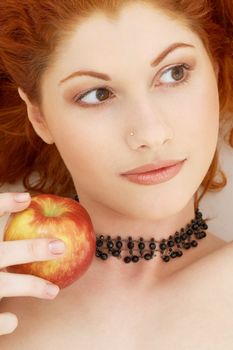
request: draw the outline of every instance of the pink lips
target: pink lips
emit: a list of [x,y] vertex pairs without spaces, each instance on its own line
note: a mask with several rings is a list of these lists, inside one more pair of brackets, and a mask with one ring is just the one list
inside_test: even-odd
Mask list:
[[158,169],[167,167],[172,166],[183,161],[184,160],[165,160],[157,162],[148,164],[147,164],[143,166],[136,168],[122,174],[122,175],[131,174],[135,174],[144,173],[155,170],[159,170]]
[[148,185],[161,183],[167,181],[175,176],[181,169],[185,160],[168,160],[150,164],[137,168],[131,170],[125,173],[121,174],[125,178],[132,182],[140,184],[146,184]]

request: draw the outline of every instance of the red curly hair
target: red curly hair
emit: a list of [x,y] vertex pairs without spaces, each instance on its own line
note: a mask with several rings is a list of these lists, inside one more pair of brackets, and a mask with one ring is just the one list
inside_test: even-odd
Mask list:
[[[41,101],[40,85],[41,79],[47,68],[56,58],[56,50],[73,28],[97,11],[101,11],[110,17],[116,18],[123,6],[133,1],[131,0],[75,0],[71,1],[61,0],[45,0],[41,2],[36,0],[8,0],[0,3],[0,158],[0,185],[7,183],[12,184],[22,180],[25,188],[29,191],[36,193],[52,193],[63,196],[68,196],[75,191],[72,179],[55,145],[48,145],[36,134],[27,116],[26,106],[19,96],[17,90],[18,86],[26,93],[31,101],[40,105]],[[233,115],[233,19],[232,0],[136,0],[164,10],[171,16],[183,22],[201,38],[212,61],[219,65],[219,78],[218,83],[220,103],[220,124],[225,126],[219,130],[226,132],[223,139],[233,148],[233,130],[232,125]],[[220,190],[226,185],[227,181],[225,174],[219,167],[219,156],[217,148],[212,162],[205,177],[200,186],[203,190],[199,198],[195,195],[195,207],[198,207],[199,202],[206,192]],[[33,184],[29,182],[34,171],[39,175],[37,182]],[[216,179],[219,174],[221,179]],[[230,120],[230,124],[224,122]]]

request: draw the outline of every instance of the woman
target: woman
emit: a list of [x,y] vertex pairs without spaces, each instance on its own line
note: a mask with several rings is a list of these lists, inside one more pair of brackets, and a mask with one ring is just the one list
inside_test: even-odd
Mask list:
[[[138,1],[19,1],[10,0],[0,5],[1,90],[0,131],[1,183],[12,183],[21,178],[29,193],[53,193],[63,196],[78,196],[80,202],[89,212],[97,235],[110,236],[114,241],[120,233],[122,241],[130,236],[135,243],[153,240],[167,242],[170,236],[184,233],[187,225],[194,224],[192,242],[179,246],[177,255],[164,257],[163,249],[150,259],[133,259],[129,261],[110,256],[100,250],[86,274],[74,284],[48,297],[46,281],[35,276],[26,276],[1,272],[1,334],[13,333],[0,338],[0,349],[65,349],[76,349],[82,346],[86,349],[139,349],[145,345],[149,349],[230,349],[232,345],[232,245],[207,231],[208,226],[198,209],[199,202],[207,190],[222,188],[226,179],[218,166],[217,144],[220,124],[232,118],[233,106],[232,22],[233,15],[229,1],[164,0]],[[48,241],[40,239],[30,242],[2,242],[1,268],[18,263],[55,258],[48,250]],[[2,193],[0,212],[20,211],[29,205],[30,198],[19,204],[14,203],[14,193]],[[30,178],[34,170],[39,174],[38,183],[30,184]],[[229,144],[233,145],[232,130],[229,129]],[[198,225],[194,220],[202,224],[202,231],[198,233]],[[219,173],[223,176],[220,182],[215,179]],[[144,173],[153,170],[152,176]],[[220,280],[215,280],[218,272]]]

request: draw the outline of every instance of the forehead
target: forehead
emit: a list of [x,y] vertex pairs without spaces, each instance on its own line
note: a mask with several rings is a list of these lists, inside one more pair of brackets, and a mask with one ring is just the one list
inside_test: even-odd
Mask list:
[[69,73],[71,69],[79,68],[82,69],[89,68],[98,65],[98,68],[109,69],[113,65],[117,57],[118,66],[124,66],[128,61],[138,57],[148,63],[148,57],[151,58],[170,45],[175,42],[191,43],[195,46],[201,45],[201,39],[179,20],[171,17],[163,11],[147,5],[137,4],[124,6],[116,19],[109,18],[104,13],[100,12],[94,14],[81,23],[78,24],[70,35],[60,46],[57,52],[55,65],[61,68]]

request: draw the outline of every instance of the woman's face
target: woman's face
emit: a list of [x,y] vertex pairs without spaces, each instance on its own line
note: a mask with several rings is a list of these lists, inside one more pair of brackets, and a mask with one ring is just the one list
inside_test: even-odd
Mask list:
[[[116,213],[134,218],[153,219],[166,217],[179,211],[190,201],[206,174],[213,158],[217,143],[219,123],[219,105],[216,75],[206,51],[200,39],[180,22],[169,17],[163,12],[142,4],[136,4],[125,7],[117,21],[109,20],[104,14],[96,14],[80,24],[66,42],[62,44],[55,62],[46,72],[42,81],[42,95],[43,99],[41,112],[46,120],[47,128],[39,130],[36,119],[31,119],[35,129],[47,143],[55,143],[72,177],[82,204],[88,209],[93,205],[109,209]],[[119,176],[124,172],[151,162],[166,160],[186,160],[180,172],[169,181],[154,185],[141,185],[130,182]],[[77,74],[80,70],[96,72],[99,76]],[[130,137],[132,130],[135,135]]]

